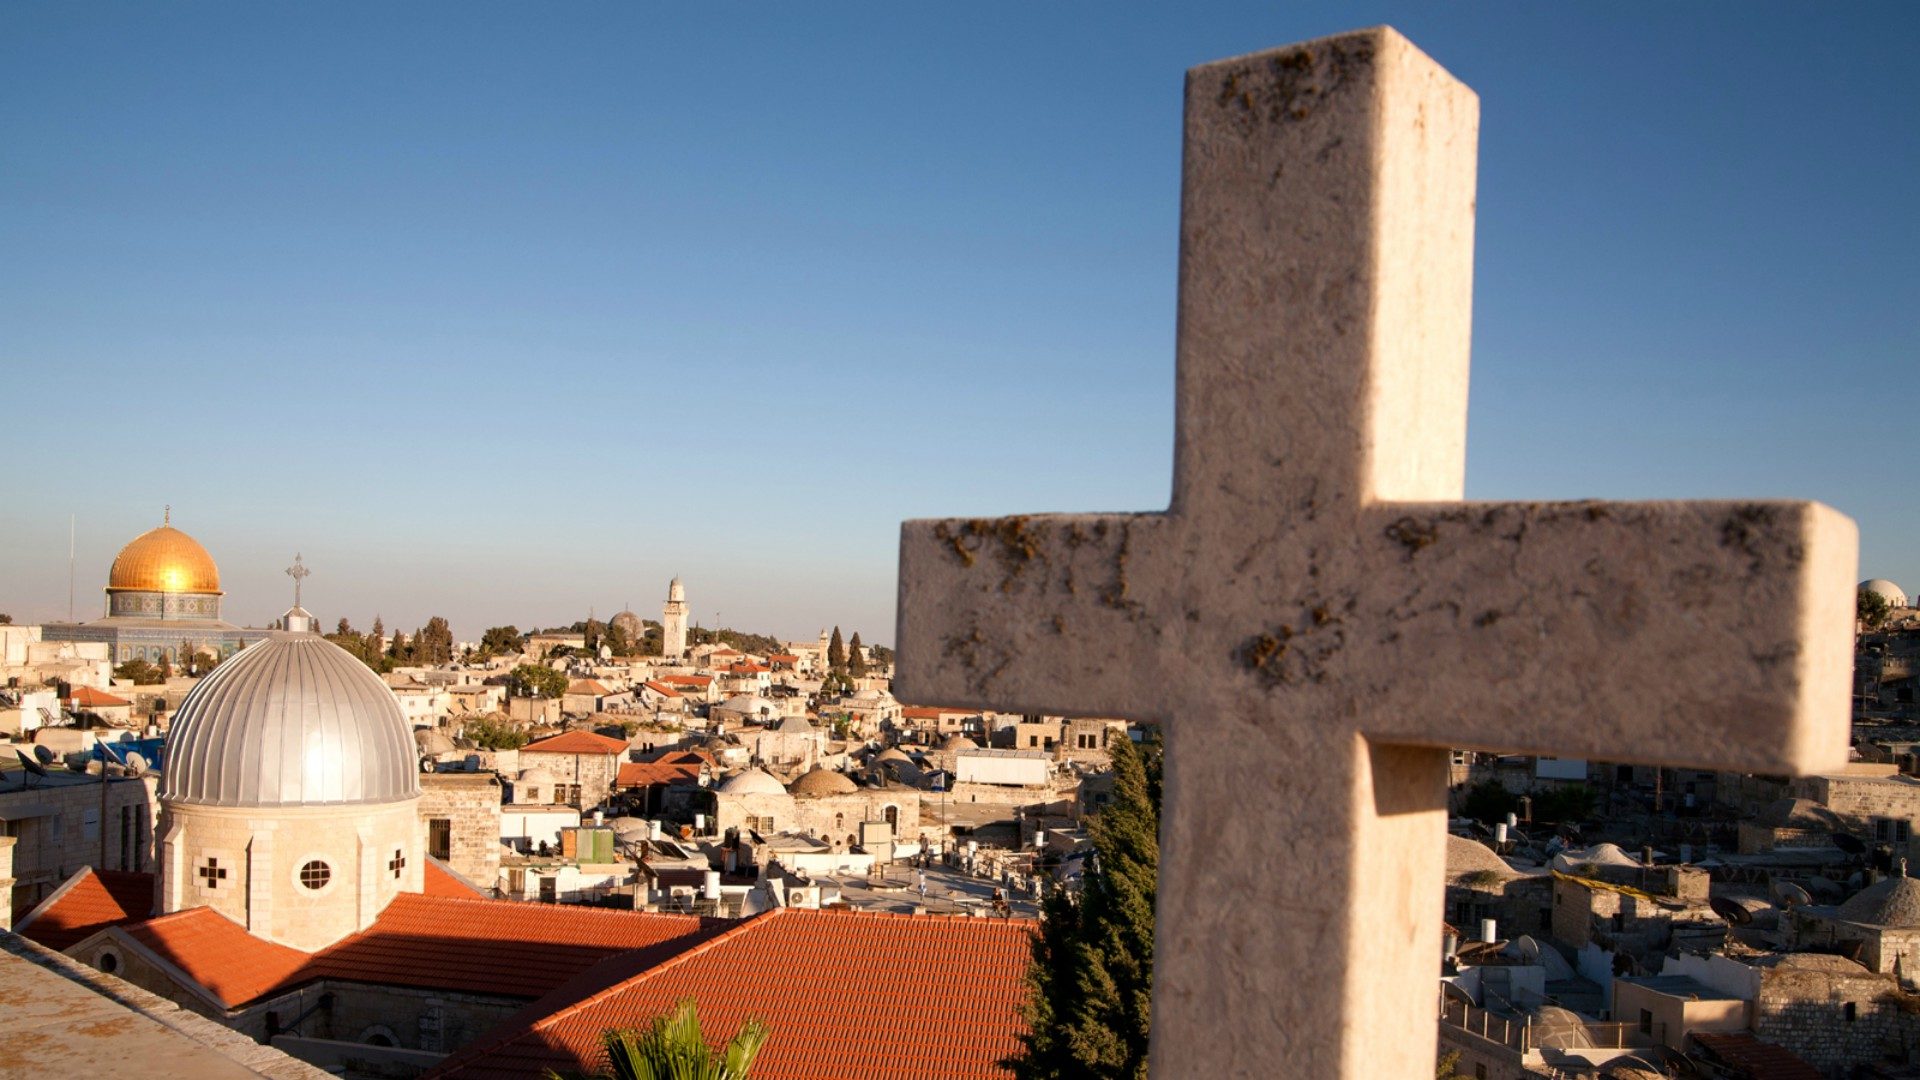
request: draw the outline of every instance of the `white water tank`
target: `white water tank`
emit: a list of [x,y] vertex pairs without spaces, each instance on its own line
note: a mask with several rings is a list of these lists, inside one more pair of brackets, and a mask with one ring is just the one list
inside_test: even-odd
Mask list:
[[713,901],[719,901],[721,894],[721,875],[719,871],[709,870],[704,874],[703,895],[706,900]]

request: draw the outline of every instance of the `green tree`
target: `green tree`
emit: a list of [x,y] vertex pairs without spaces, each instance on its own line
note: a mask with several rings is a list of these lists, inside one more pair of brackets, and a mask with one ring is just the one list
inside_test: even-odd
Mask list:
[[514,625],[491,627],[483,635],[480,645],[480,653],[486,657],[518,652],[523,648],[523,637]]
[[852,636],[847,651],[846,659],[848,672],[850,676],[857,679],[865,676],[867,672],[867,664],[859,633],[856,631]]
[[614,656],[630,656],[633,644],[622,624],[609,622],[602,638],[602,642]]
[[393,635],[391,643],[386,655],[396,663],[409,663],[413,657],[413,647],[403,632],[397,631]]
[[520,748],[531,740],[525,730],[498,713],[490,713],[483,716],[471,717],[464,721],[461,734],[479,748],[494,751]]
[[508,675],[509,692],[516,697],[559,697],[564,694],[570,682],[563,673],[541,665],[523,664],[514,668]]
[[4,613],[0,613],[0,625],[13,625],[13,618],[10,614]]
[[1459,1060],[1462,1056],[1460,1051],[1454,1050],[1440,1056],[1436,1065],[1435,1080],[1460,1080],[1461,1075],[1457,1070]]
[[131,680],[137,685],[153,685],[163,683],[165,679],[158,667],[143,659],[132,659],[114,668],[114,678]]
[[1591,816],[1598,801],[1597,792],[1583,784],[1568,784],[1535,796],[1533,804],[1533,816],[1543,822],[1570,822],[1583,820]]
[[172,679],[174,671],[171,658],[163,652],[157,664],[161,682]]
[[872,663],[882,668],[892,668],[894,661],[894,652],[890,647],[876,645],[871,647]]
[[1885,623],[1891,614],[1891,606],[1888,600],[1878,592],[1868,589],[1860,589],[1857,594],[1856,603],[1856,612],[1858,620],[1869,630],[1877,630]]
[[747,1080],[753,1063],[771,1033],[768,1025],[749,1018],[721,1050],[709,1045],[701,1031],[693,998],[678,1001],[672,1013],[655,1017],[645,1029],[610,1029],[601,1036],[609,1064],[599,1074],[617,1080]]
[[199,676],[204,676],[212,671],[221,661],[217,656],[209,652],[202,650],[192,654],[189,669],[190,673]]
[[1115,781],[1114,801],[1089,820],[1088,831],[1095,855],[1076,911],[1064,897],[1048,900],[1041,930],[1034,938],[1025,1008],[1029,1026],[1020,1055],[1008,1063],[1020,1079],[1075,1077],[1145,1079],[1147,1070],[1154,933],[1153,908],[1157,888],[1158,828],[1161,753],[1157,745],[1136,746],[1129,740],[1120,740],[1110,750]]
[[417,663],[438,664],[450,662],[453,654],[453,639],[448,622],[443,617],[435,616],[415,635],[413,657]]
[[836,672],[845,670],[847,663],[847,652],[841,634],[840,628],[836,624],[831,635],[827,658],[829,670]]
[[605,633],[605,624],[591,617],[579,626],[584,639],[584,647],[587,652],[597,654]]
[[1489,779],[1479,782],[1468,789],[1462,804],[1462,815],[1483,822],[1504,821],[1507,814],[1519,808],[1519,798],[1495,780]]

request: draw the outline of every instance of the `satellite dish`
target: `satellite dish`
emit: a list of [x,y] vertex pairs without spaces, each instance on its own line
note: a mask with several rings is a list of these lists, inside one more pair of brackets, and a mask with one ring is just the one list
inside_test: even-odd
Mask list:
[[1775,898],[1788,907],[1809,905],[1813,903],[1812,897],[1806,890],[1791,882],[1785,881],[1778,881],[1773,884],[1772,891]]
[[[45,778],[48,774],[44,765],[34,757],[30,757],[16,748],[16,755],[28,775],[35,778]],[[23,786],[31,782],[23,779]]]
[[1858,855],[1865,854],[1868,849],[1866,843],[1849,834],[1834,832],[1830,837],[1833,846],[1850,855]]
[[130,751],[126,756],[126,767],[130,775],[137,777],[145,774],[151,765],[144,756],[137,751]]
[[435,763],[432,757],[426,756],[422,756],[419,760],[419,765],[420,771],[424,774],[434,773],[435,769]]
[[1746,926],[1752,922],[1752,914],[1743,906],[1724,896],[1717,896],[1709,898],[1709,905],[1714,912],[1733,926]]
[[1539,943],[1530,936],[1523,935],[1514,942],[1514,949],[1521,959],[1530,964],[1537,963],[1541,957],[1541,949]]
[[57,755],[47,745],[35,745],[34,750],[34,756],[40,765],[50,765],[56,763]]

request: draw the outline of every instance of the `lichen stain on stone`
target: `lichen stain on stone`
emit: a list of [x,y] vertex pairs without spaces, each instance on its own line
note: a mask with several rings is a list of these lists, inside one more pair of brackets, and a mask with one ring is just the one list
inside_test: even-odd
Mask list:
[[1303,121],[1311,116],[1319,101],[1338,93],[1358,69],[1372,65],[1375,53],[1370,44],[1333,43],[1281,51],[1260,63],[1240,65],[1224,73],[1216,96],[1216,106],[1231,110],[1242,129],[1249,132],[1262,120],[1277,124]]
[[1002,591],[1011,591],[1011,580],[1021,572],[1028,563],[1044,559],[1045,529],[1033,527],[1029,516],[1015,516],[997,519],[973,519],[957,524],[943,521],[935,525],[933,536],[941,543],[949,548],[965,567],[972,568],[983,550],[993,550],[1008,569],[1008,576],[1001,584]]
[[1410,516],[1406,516],[1398,519],[1386,527],[1385,534],[1388,538],[1402,545],[1407,551],[1409,557],[1434,543],[1438,538],[1436,527],[1430,522],[1424,522]]
[[1737,549],[1749,558],[1749,572],[1758,573],[1764,564],[1766,555],[1763,546],[1767,534],[1775,528],[1778,516],[1773,507],[1750,504],[1735,508],[1723,521],[1720,534],[1721,546]]
[[1100,597],[1101,603],[1110,608],[1128,612],[1131,617],[1137,619],[1142,615],[1142,604],[1129,598],[1128,562],[1131,556],[1132,526],[1128,523],[1122,526],[1121,542],[1115,553],[1113,561],[1113,580],[1101,589]]

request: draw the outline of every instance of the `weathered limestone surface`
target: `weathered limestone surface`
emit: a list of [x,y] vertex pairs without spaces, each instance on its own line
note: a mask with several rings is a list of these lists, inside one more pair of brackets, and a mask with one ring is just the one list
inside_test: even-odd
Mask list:
[[1837,767],[1844,759],[1856,535],[1851,522],[1819,504],[1781,502],[1470,504],[1463,497],[1477,98],[1395,32],[1379,28],[1199,67],[1187,79],[1178,344],[1178,415],[1174,499],[1167,512],[908,522],[902,529],[897,694],[906,701],[1164,721],[1169,745],[1154,1007],[1155,1075],[1414,1077],[1430,1071],[1442,892],[1445,756],[1448,745],[1779,773]]

